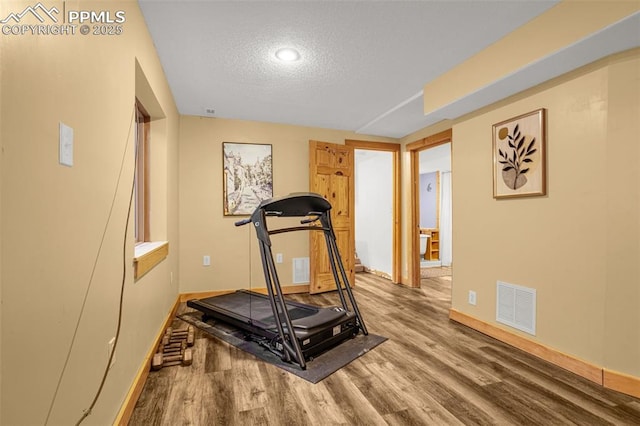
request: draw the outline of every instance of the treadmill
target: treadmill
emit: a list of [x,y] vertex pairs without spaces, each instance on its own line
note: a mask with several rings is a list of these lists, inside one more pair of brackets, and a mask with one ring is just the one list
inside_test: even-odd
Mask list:
[[[286,362],[295,363],[305,370],[307,360],[349,338],[354,337],[362,330],[364,336],[368,333],[349,283],[338,249],[330,215],[331,204],[318,193],[294,193],[287,196],[262,201],[249,218],[236,222],[236,226],[253,224],[259,244],[268,295],[244,290],[198,300],[189,300],[186,305],[202,312],[204,321],[210,318],[230,324],[245,331],[248,339],[257,341]],[[340,300],[342,306],[321,307],[285,300],[278,277],[272,252],[270,235],[295,231],[318,231],[324,233],[330,265]],[[302,217],[301,226],[268,230],[266,221],[268,216],[285,217]]]

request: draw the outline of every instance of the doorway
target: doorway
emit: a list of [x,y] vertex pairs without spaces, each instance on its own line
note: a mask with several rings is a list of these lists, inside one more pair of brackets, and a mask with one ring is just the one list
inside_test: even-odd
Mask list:
[[[411,163],[411,218],[409,251],[410,287],[420,287],[422,272],[422,266],[429,267],[442,267],[443,256],[446,263],[451,263],[451,233],[452,223],[451,218],[450,167],[436,165],[428,160],[433,158],[426,151],[424,159],[421,163],[422,152],[446,144],[447,148],[440,148],[440,154],[448,152],[450,157],[452,138],[452,131],[448,130],[411,143],[406,146],[410,154]],[[430,195],[433,201],[431,207],[433,218],[421,218],[421,197],[423,193],[425,198]],[[443,247],[442,242],[441,231],[445,231],[447,240]],[[422,180],[425,185],[421,195],[421,172],[424,176]],[[422,210],[429,210],[428,206],[424,204]],[[431,185],[431,191],[427,191],[429,182]]]
[[400,283],[400,221],[399,217],[400,205],[400,144],[347,140],[345,144],[354,148],[355,194],[355,236],[356,252],[363,267],[370,272],[388,279],[395,283]]
[[393,219],[392,152],[356,149],[354,157],[355,177],[355,227],[356,269],[360,263],[360,269],[387,279],[391,280],[393,261]]
[[451,143],[446,143],[419,151],[419,186],[418,190],[419,228],[419,237],[420,243],[419,248],[421,279],[439,277],[451,275],[452,252],[451,169]]

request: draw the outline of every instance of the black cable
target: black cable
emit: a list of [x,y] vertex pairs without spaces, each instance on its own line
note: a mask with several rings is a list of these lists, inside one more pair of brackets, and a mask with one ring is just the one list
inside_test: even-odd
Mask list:
[[[106,235],[111,219],[121,180],[130,139],[132,126],[135,119],[135,107],[132,113],[124,151],[114,193],[109,211],[93,265],[79,314],[66,358],[57,383],[51,403],[48,410],[44,425],[47,425],[54,407],[63,378],[66,371],[75,342],[88,297],[93,281],[98,261],[100,257]],[[107,368],[108,372],[118,339],[117,334]],[[119,330],[122,310],[122,299],[123,293],[121,290],[120,301],[120,309],[118,323],[118,334]],[[131,201],[130,199],[127,224],[128,229],[129,216],[131,208]],[[78,424],[84,419],[85,415],[79,420]],[[125,232],[125,246],[126,244],[126,231]],[[134,183],[135,181],[135,172],[134,174]]]
[[250,228],[248,232],[249,250],[249,292],[250,290],[249,299],[249,322],[252,326],[253,324],[252,309],[252,299],[253,297],[251,293],[252,289],[252,265],[251,258],[252,260],[251,251],[251,230]]

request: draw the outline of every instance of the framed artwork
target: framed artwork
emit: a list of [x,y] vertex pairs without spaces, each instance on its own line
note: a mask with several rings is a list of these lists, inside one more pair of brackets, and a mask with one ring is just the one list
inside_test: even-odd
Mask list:
[[494,199],[502,198],[536,196],[546,195],[546,109],[539,109],[493,125],[493,179]]
[[249,216],[262,201],[273,197],[272,146],[268,144],[258,144],[223,142],[223,207],[225,216]]

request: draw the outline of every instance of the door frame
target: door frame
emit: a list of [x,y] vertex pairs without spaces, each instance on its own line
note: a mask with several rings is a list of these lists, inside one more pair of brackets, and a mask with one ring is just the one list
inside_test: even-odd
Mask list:
[[406,149],[410,154],[410,169],[411,189],[410,193],[411,201],[411,219],[409,234],[410,241],[409,248],[409,286],[419,288],[420,286],[419,237],[419,219],[420,215],[419,208],[419,153],[424,150],[438,146],[449,142],[453,144],[452,129],[449,129],[427,137],[407,144]]
[[[392,173],[393,177],[392,188],[393,205],[392,218],[393,222],[392,235],[392,274],[391,279],[393,283],[397,284],[401,282],[401,217],[400,213],[401,205],[401,161],[400,157],[401,149],[401,145],[394,143],[377,142],[347,139],[344,144],[355,149],[392,152],[393,156],[392,160],[393,168]],[[355,174],[355,155],[353,165]]]

